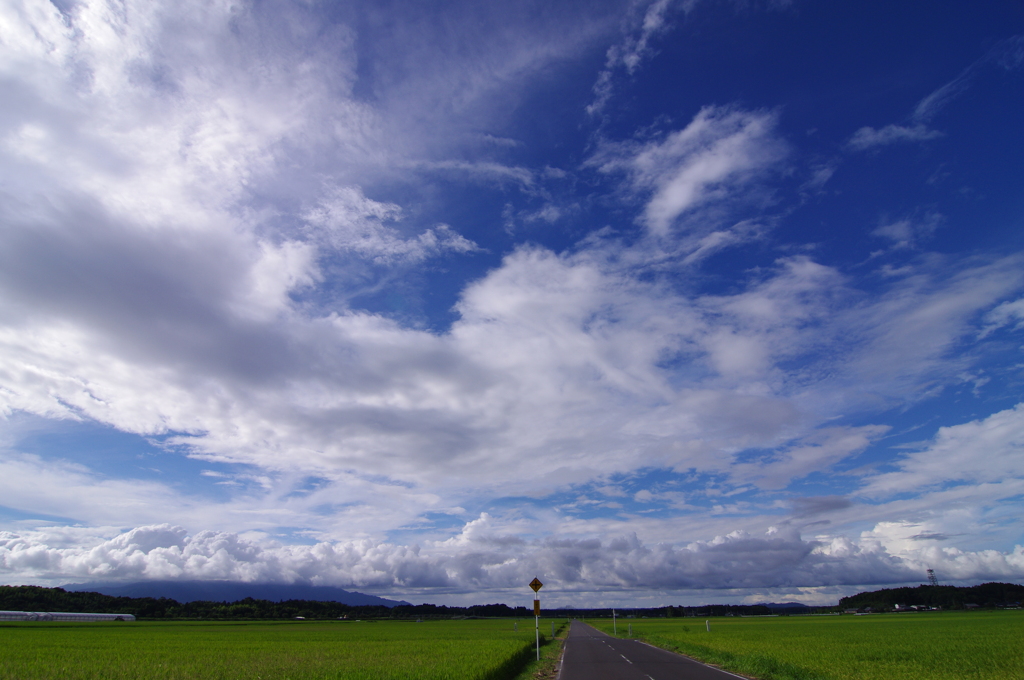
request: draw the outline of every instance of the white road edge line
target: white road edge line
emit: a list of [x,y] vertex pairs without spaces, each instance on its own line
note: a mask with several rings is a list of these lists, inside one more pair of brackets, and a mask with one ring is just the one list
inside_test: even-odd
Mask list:
[[730,672],[725,670],[705,663],[681,653],[663,649],[642,641],[637,641],[649,647],[681,656],[691,660],[694,662],[720,672],[742,680],[749,680],[748,678]]
[[559,662],[558,672],[556,680],[560,680],[562,672],[564,666],[565,654],[568,641],[569,634],[571,630],[571,623],[570,621],[569,628],[566,632],[560,657]]

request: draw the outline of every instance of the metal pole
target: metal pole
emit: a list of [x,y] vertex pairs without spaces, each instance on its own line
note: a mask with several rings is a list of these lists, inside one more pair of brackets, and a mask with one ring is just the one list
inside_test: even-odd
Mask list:
[[536,599],[534,604],[535,612],[535,622],[536,644],[536,653],[537,661],[541,660],[540,659],[539,630],[539,599],[540,598]]
[[613,635],[617,635],[616,616],[616,612],[614,608],[613,610]]

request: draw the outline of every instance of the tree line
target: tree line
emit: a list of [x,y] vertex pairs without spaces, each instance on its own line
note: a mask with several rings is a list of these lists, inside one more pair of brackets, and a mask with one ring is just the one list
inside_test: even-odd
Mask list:
[[[203,619],[208,620],[283,619],[397,619],[401,620],[504,617],[532,618],[532,609],[496,604],[463,607],[427,604],[388,607],[381,605],[353,606],[331,601],[291,600],[279,602],[249,598],[232,602],[196,601],[184,603],[168,598],[110,596],[95,592],[80,592],[34,586],[0,586],[0,610],[131,614],[140,619]],[[837,607],[801,608],[804,613],[853,609],[891,612],[898,605],[966,609],[970,604],[983,608],[1019,606],[1024,597],[1024,585],[1001,583],[988,583],[967,587],[925,585],[865,592],[842,598]],[[704,605],[618,609],[619,617],[654,618],[767,615],[780,612],[763,605]],[[612,609],[580,609],[562,608],[541,610],[544,617],[587,618],[612,617]]]
[[975,605],[980,608],[997,608],[1019,606],[1024,598],[1024,585],[991,582],[975,586],[965,587],[934,585],[922,585],[915,587],[905,587],[865,592],[840,599],[838,609],[865,609],[869,607],[874,611],[893,611],[897,606],[906,607],[912,606],[937,607],[944,609],[966,609],[970,605]]
[[[329,601],[291,600],[279,602],[249,598],[232,602],[196,601],[182,603],[170,598],[109,596],[96,592],[82,592],[35,586],[0,586],[0,609],[24,611],[64,611],[132,614],[140,619],[293,619],[297,617],[308,619],[431,619],[515,617],[533,618],[532,608],[493,604],[464,607],[428,604],[387,607],[380,605],[355,606]],[[619,609],[618,616],[655,617],[767,615],[772,611],[763,605],[706,605],[698,607],[675,607]],[[612,617],[612,609],[561,609],[542,609],[542,616],[567,618]]]
[[418,605],[401,605],[390,608],[382,605],[353,606],[331,601],[293,600],[278,602],[249,598],[231,602],[197,601],[182,603],[170,598],[110,596],[95,592],[81,592],[35,586],[0,586],[0,610],[31,611],[55,611],[132,614],[141,619],[292,619],[299,617],[310,619],[394,619],[488,617],[532,617],[532,609],[495,604],[466,607],[452,607],[428,604]]

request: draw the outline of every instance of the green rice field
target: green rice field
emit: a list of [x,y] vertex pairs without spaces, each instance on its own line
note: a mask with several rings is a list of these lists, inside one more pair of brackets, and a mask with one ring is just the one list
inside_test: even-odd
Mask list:
[[[625,638],[630,624],[634,636],[660,647],[677,651],[735,672],[764,680],[1019,680],[1024,678],[1024,610],[967,612],[933,612],[870,615],[710,618],[710,633],[705,630],[705,619],[643,619],[618,621],[618,635]],[[612,620],[587,620],[589,624],[611,634]]]
[[[404,622],[383,621],[212,622],[56,623],[0,623],[0,679],[23,680],[50,678],[83,679],[206,679],[473,680],[503,680],[514,677],[535,652],[533,619],[519,621],[517,633],[512,620],[483,620]],[[550,622],[542,622],[541,630],[550,632]]]

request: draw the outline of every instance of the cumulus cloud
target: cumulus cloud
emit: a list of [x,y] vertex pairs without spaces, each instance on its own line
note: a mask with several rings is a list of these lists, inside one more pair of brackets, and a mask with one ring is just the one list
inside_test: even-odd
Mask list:
[[871,530],[862,533],[860,542],[872,549],[880,548],[901,561],[911,570],[922,573],[927,569],[934,569],[938,577],[945,581],[1009,581],[1019,580],[1024,566],[1024,546],[1018,545],[1010,552],[992,550],[966,551],[953,546],[940,544],[947,539],[943,534],[927,532],[928,524],[906,521],[880,522]]
[[928,548],[897,546],[892,536],[917,529],[908,524],[881,524],[857,540],[841,537],[804,540],[795,530],[772,528],[759,536],[737,531],[684,545],[645,544],[633,534],[603,539],[567,536],[528,540],[502,531],[486,513],[466,524],[458,535],[413,546],[369,541],[324,542],[302,546],[284,546],[257,536],[245,538],[228,532],[202,531],[190,536],[183,528],[166,524],[141,527],[104,539],[92,537],[75,545],[49,545],[59,537],[58,531],[0,532],[0,572],[5,579],[34,578],[57,582],[67,579],[114,580],[229,580],[245,582],[310,583],[407,594],[437,588],[450,593],[499,592],[521,588],[532,576],[541,575],[558,605],[578,592],[645,589],[674,590],[755,589],[912,582],[923,578],[925,564],[934,564],[947,579],[1018,577],[1024,572],[1022,546],[1010,553],[987,551],[972,553],[951,548],[936,553]]

